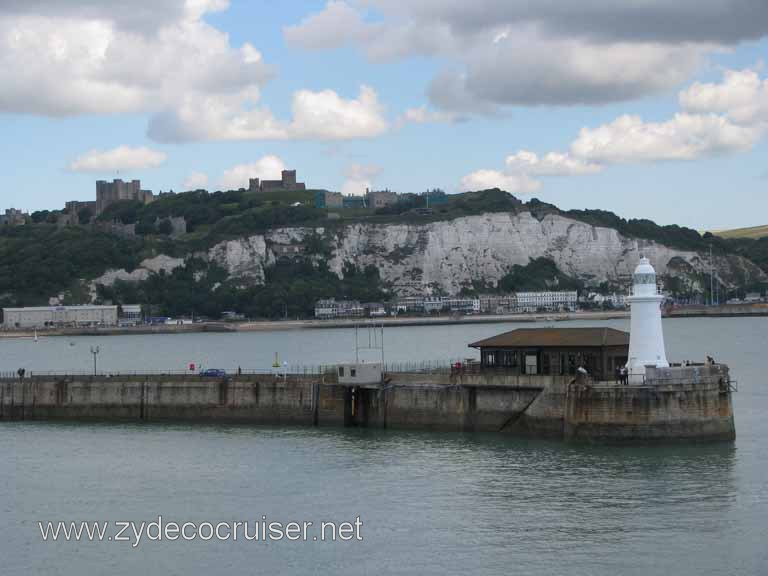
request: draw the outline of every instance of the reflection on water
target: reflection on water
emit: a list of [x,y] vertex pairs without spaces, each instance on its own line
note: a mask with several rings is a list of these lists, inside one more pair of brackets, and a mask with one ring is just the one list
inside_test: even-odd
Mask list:
[[[768,454],[766,450],[768,400],[761,362],[768,345],[768,318],[732,320],[686,320],[665,322],[670,358],[697,358],[703,350],[730,364],[741,388],[734,398],[737,429],[736,443],[621,446],[574,444],[488,435],[425,433],[354,429],[273,428],[248,426],[31,423],[0,423],[0,491],[2,574],[181,573],[193,576],[224,573],[359,574],[674,574],[762,574],[768,564]],[[83,544],[41,543],[35,520],[154,520],[161,514],[168,520],[229,521],[267,517],[280,520],[352,520],[359,514],[364,522],[363,543],[146,543],[137,551],[121,543]],[[347,330],[265,335],[201,335],[99,340],[120,362],[150,364],[205,347],[217,363],[248,354],[256,363],[293,338],[295,354],[311,359],[344,354]],[[403,362],[423,356],[437,358],[465,352],[461,343],[501,331],[505,326],[414,328],[390,337],[389,357]],[[26,360],[54,368],[67,361],[51,352],[60,348],[4,342],[0,342],[0,368]]]

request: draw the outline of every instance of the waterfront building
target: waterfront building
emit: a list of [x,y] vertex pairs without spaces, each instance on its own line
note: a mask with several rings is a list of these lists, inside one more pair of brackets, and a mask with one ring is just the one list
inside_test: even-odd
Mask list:
[[664,297],[658,291],[655,269],[647,258],[642,258],[634,271],[632,294],[629,299],[631,308],[631,339],[629,351],[629,361],[627,366],[630,373],[630,379],[643,381],[648,367],[661,368],[669,367],[666,356],[661,317],[661,307]]
[[120,325],[137,325],[142,323],[142,308],[140,304],[127,304],[120,306]]
[[627,364],[631,339],[628,333],[610,328],[551,328],[529,329],[525,328],[511,331],[473,343],[468,346],[480,350],[481,358],[480,362],[483,369],[501,369],[513,374],[536,375],[575,375],[577,369],[582,365],[595,380],[612,380],[617,370]]
[[319,319],[327,319],[351,317],[363,317],[366,311],[359,301],[346,301],[344,300],[338,301],[332,298],[320,300],[315,304],[315,317]]
[[306,183],[297,182],[297,174],[296,170],[282,170],[280,180],[261,180],[258,178],[250,178],[248,192],[262,192],[286,190],[306,190]]
[[515,294],[506,294],[502,295],[484,295],[479,297],[480,307],[480,312],[487,314],[511,314],[517,312],[517,298]]
[[148,204],[155,200],[152,191],[141,189],[140,180],[133,180],[129,182],[125,182],[120,179],[115,179],[112,183],[100,180],[96,182],[96,214],[99,215],[107,208],[114,203],[119,201],[130,200],[139,202],[142,204]]
[[393,306],[393,312],[397,314],[422,314],[425,310],[425,301],[424,297],[418,296],[400,297]]
[[386,306],[382,303],[366,303],[362,305],[368,317],[381,317],[386,316]]
[[82,305],[80,306],[58,306],[11,308],[3,308],[3,327],[7,329],[26,328],[102,326],[115,326],[118,322],[118,306]]
[[576,291],[541,291],[539,292],[518,292],[516,295],[518,312],[561,311],[575,311],[578,307],[578,295]]

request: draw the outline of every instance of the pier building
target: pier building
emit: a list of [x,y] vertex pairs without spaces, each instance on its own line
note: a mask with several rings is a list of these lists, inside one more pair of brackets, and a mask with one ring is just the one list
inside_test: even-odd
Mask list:
[[513,374],[536,375],[574,375],[580,366],[586,369],[589,375],[597,379],[611,379],[617,368],[623,367],[627,362],[629,351],[630,337],[628,333],[610,328],[557,328],[529,329],[525,328],[508,332],[470,344],[470,347],[479,349],[481,357],[480,364],[482,369],[502,370]]

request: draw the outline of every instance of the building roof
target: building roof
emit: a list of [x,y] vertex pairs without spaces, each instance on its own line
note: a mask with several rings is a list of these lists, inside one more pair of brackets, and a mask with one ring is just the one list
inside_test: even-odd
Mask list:
[[470,344],[469,347],[477,348],[490,347],[596,347],[612,346],[629,346],[629,333],[611,328],[540,328],[536,329],[524,328],[514,330]]

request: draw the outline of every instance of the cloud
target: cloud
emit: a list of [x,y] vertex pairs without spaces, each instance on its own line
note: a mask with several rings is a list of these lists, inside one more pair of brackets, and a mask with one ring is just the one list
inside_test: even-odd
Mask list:
[[54,2],[50,0],[4,3],[0,17],[0,111],[52,116],[138,112],[156,112],[174,108],[186,94],[225,94],[264,84],[273,72],[255,53],[253,46],[232,47],[227,34],[210,26],[201,17],[208,11],[226,8],[226,2],[195,0],[161,0],[155,15],[153,2],[142,1],[121,5],[88,1]]
[[309,50],[323,50],[339,48],[351,42],[364,40],[366,33],[366,26],[360,13],[344,1],[332,1],[328,2],[323,11],[310,15],[302,20],[298,25],[285,27],[284,35],[288,43]]
[[473,172],[462,179],[460,187],[465,191],[470,191],[494,188],[499,188],[511,193],[526,194],[537,191],[541,186],[540,182],[536,181],[525,174],[506,173],[501,171],[484,169]]
[[[600,0],[552,0],[532,3],[527,0],[424,0],[406,3],[399,0],[369,0],[362,2],[329,1],[323,10],[284,30],[287,43],[308,50],[332,49],[351,44],[358,46],[373,61],[420,56],[436,56],[446,67],[432,79],[428,91],[432,105],[457,113],[494,114],[504,106],[575,105],[625,101],[670,90],[690,78],[709,52],[768,35],[768,4],[762,0],[649,0],[611,3]],[[722,15],[729,15],[725,26]]]
[[149,127],[149,136],[157,141],[170,142],[197,140],[281,140],[291,139],[342,140],[373,138],[385,132],[388,126],[376,93],[372,88],[362,85],[357,98],[347,99],[330,90],[315,92],[305,90],[297,91],[292,97],[292,118],[288,123],[276,118],[268,108],[258,106],[260,95],[258,89],[254,88],[228,95],[187,95],[176,109],[164,113],[153,118]]
[[746,124],[760,122],[768,122],[768,79],[762,80],[755,70],[745,69],[743,70],[728,70],[724,72],[725,79],[721,84],[709,83],[695,83],[689,88],[681,93],[679,99],[681,105],[686,111],[694,113],[711,113],[726,114],[729,119],[740,124]]
[[272,180],[281,178],[281,172],[285,169],[285,165],[283,161],[280,157],[273,155],[266,155],[251,163],[239,164],[225,171],[219,181],[219,184],[222,189],[231,190],[248,187],[250,178],[258,178],[262,180],[268,179]]
[[426,106],[419,106],[421,107],[408,108],[398,119],[396,123],[399,128],[408,123],[418,124],[439,123],[451,123],[460,119],[457,115],[443,111],[430,109]]
[[197,171],[192,171],[187,177],[184,181],[183,185],[185,189],[190,190],[203,189],[207,186],[208,182],[208,176],[204,173]]
[[595,129],[583,128],[570,148],[576,157],[589,161],[606,164],[649,162],[673,160],[688,160],[750,149],[758,140],[762,132],[752,127],[735,125],[725,117],[712,114],[704,115],[693,115],[679,112],[669,121],[657,123],[646,123],[638,116],[625,115]]
[[374,164],[352,164],[346,169],[345,173],[346,179],[342,186],[341,192],[346,195],[353,195],[360,196],[365,194],[366,190],[371,189],[374,180],[381,172],[381,167]]
[[587,162],[581,159],[573,157],[567,154],[552,152],[540,157],[531,151],[521,150],[518,153],[508,156],[505,162],[508,171],[514,173],[522,173],[535,176],[562,176],[591,174],[601,171],[601,166]]
[[623,115],[610,122],[594,128],[582,128],[567,153],[553,152],[540,156],[525,149],[507,157],[505,171],[479,170],[462,179],[463,189],[476,189],[494,182],[496,186],[525,191],[526,187],[532,188],[533,177],[586,175],[595,173],[610,165],[692,160],[750,150],[768,133],[768,80],[761,79],[756,72],[750,70],[734,71],[725,71],[722,83],[701,84],[697,83],[679,93],[679,101],[685,110],[662,122],[646,122],[638,115]]
[[79,157],[68,165],[70,170],[78,172],[110,172],[120,170],[128,171],[152,168],[159,166],[166,160],[166,154],[144,147],[136,147],[120,146],[114,149],[103,151],[94,149]]
[[259,49],[247,42],[235,47],[226,33],[205,22],[204,15],[228,8],[227,0],[138,0],[128,3],[70,0],[61,3],[54,0],[0,0],[0,112],[55,116],[133,113],[149,114],[148,136],[156,141],[175,142],[194,140],[279,140],[298,139],[341,140],[376,137],[388,129],[383,108],[374,89],[362,85],[357,97],[345,98],[331,90],[298,90],[293,94],[292,117],[286,121],[276,118],[270,109],[260,101],[262,88],[274,75],[273,67],[265,63]]

